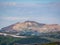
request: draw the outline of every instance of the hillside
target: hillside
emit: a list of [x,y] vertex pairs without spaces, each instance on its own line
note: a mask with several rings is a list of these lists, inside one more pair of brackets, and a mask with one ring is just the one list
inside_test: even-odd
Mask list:
[[51,32],[60,31],[60,25],[56,24],[46,24],[40,23],[33,21],[27,21],[23,22],[19,23],[21,22],[19,22],[15,24],[10,25],[6,27],[1,28],[2,31],[9,32],[18,32],[24,30],[28,30],[37,31],[41,33],[44,32],[42,33]]

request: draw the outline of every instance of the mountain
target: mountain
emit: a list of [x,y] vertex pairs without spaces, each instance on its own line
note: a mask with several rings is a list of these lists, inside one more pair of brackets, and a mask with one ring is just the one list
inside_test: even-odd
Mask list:
[[60,31],[60,25],[56,24],[46,24],[40,23],[33,21],[26,21],[21,23],[19,22],[6,27],[2,28],[1,27],[1,31],[10,32],[18,32],[26,30],[30,30],[35,31],[42,33],[52,32],[59,31]]
[[[3,37],[4,34],[5,39],[7,39],[6,37],[10,38],[11,36],[11,35],[13,40],[15,40],[14,42],[12,42],[12,44],[18,43],[17,44],[21,44],[22,43],[22,44],[27,44],[27,43],[40,43],[41,44],[41,43],[49,43],[49,42],[60,42],[60,25],[59,24],[43,24],[43,23],[39,23],[34,21],[25,21],[25,22],[21,22],[21,23],[20,22],[17,22],[18,23],[13,24],[6,27],[1,28],[0,32],[2,32],[2,34],[0,34],[0,36],[2,36],[1,38]],[[15,37],[19,37],[19,36],[21,37],[21,36],[25,36],[26,38],[20,38],[19,39]],[[9,39],[8,39],[9,40]],[[16,40],[17,39],[17,40]],[[19,40],[20,39],[20,40]]]

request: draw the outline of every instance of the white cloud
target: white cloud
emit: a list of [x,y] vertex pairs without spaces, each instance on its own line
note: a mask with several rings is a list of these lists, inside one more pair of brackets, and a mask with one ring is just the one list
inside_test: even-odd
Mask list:
[[52,24],[59,24],[59,19],[54,17],[41,17],[37,19],[36,20],[41,23]]
[[17,20],[27,20],[29,18],[27,17],[1,17],[0,19],[4,20],[8,20],[12,21]]
[[1,20],[8,20],[12,21],[21,20],[30,20],[34,19],[44,21],[57,21],[58,19],[54,17],[46,18],[48,17],[35,17],[37,18],[31,17],[13,17],[9,16],[11,17],[0,17]]
[[1,2],[0,5],[7,6],[11,6],[22,7],[38,7],[36,6],[41,7],[47,7],[45,6],[52,7],[56,7],[56,6],[60,7],[59,4],[60,6],[60,2],[57,3],[57,2],[44,4],[42,3],[23,3],[11,2]]
[[41,17],[39,18],[38,16],[38,20],[47,21],[57,21],[58,19],[54,17]]
[[16,6],[16,3],[14,2],[1,2],[0,5],[5,6]]

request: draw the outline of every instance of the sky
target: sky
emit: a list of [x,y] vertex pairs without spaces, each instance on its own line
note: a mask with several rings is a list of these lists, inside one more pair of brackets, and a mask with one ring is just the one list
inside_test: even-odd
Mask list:
[[18,22],[23,22],[28,20],[31,21],[35,21],[40,23],[51,24],[60,24],[60,0],[0,0],[0,28],[2,28],[10,25]]

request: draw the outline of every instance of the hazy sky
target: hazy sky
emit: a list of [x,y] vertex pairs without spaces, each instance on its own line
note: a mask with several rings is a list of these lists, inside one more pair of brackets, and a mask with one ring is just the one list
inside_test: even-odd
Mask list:
[[21,22],[24,21],[29,20],[32,21],[30,20],[35,21],[42,23],[51,24],[60,24],[60,0],[0,0],[0,28],[13,24],[17,22]]

